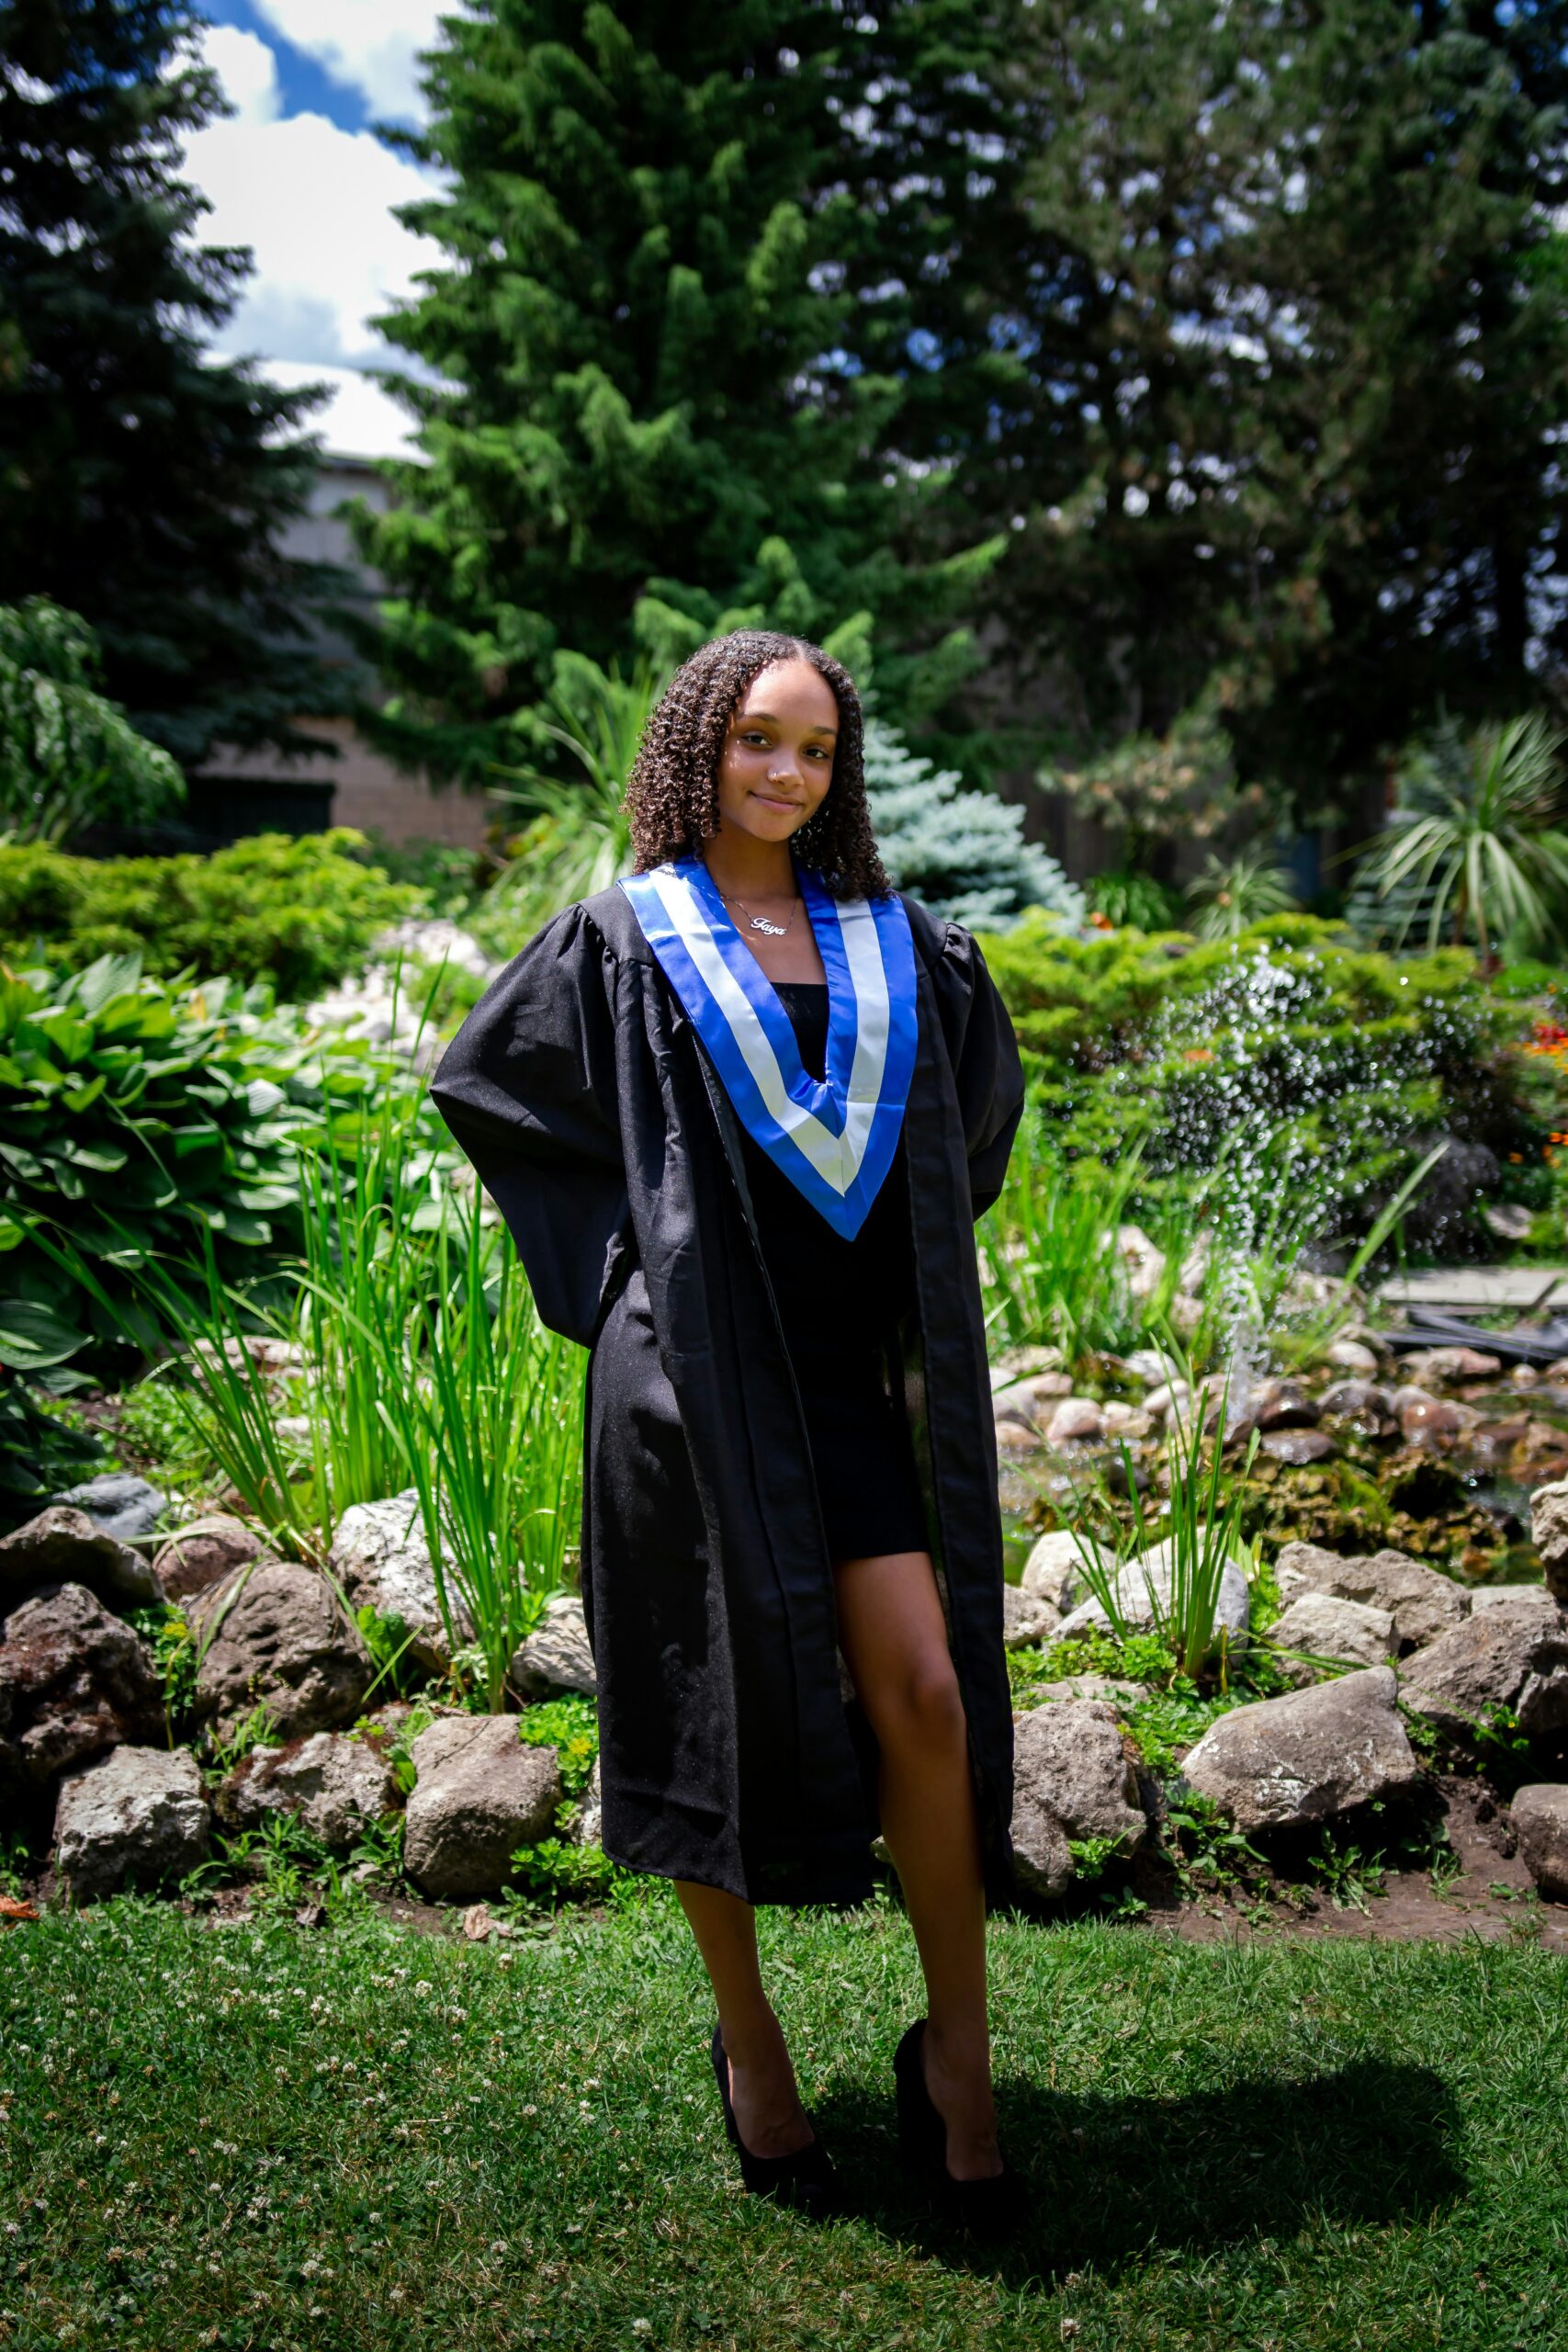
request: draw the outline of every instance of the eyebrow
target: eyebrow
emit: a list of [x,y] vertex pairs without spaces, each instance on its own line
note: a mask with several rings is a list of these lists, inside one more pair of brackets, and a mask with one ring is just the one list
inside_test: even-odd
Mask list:
[[[775,725],[782,723],[774,714],[760,711],[741,713],[742,721],[754,722],[761,719]],[[808,728],[807,732],[836,737],[837,730],[834,727],[818,725]]]

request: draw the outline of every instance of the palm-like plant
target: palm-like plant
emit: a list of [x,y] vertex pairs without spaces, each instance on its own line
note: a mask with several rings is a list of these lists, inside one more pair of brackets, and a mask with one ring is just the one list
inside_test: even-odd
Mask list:
[[647,722],[664,684],[655,671],[641,665],[626,679],[613,666],[607,673],[588,657],[570,652],[558,656],[544,731],[582,771],[581,780],[569,780],[531,765],[502,771],[495,796],[530,817],[512,865],[492,893],[514,920],[525,911],[538,922],[575,900],[608,887],[631,867],[630,837],[624,802],[626,786]]
[[1193,933],[1205,943],[1236,938],[1253,923],[1299,908],[1286,872],[1262,853],[1240,853],[1224,860],[1211,852],[1200,875],[1190,887],[1187,895],[1189,906],[1195,910],[1192,922]]
[[1457,944],[1472,936],[1483,960],[1510,934],[1526,953],[1549,945],[1568,910],[1568,794],[1560,755],[1564,736],[1537,713],[1464,736],[1455,721],[1445,718],[1429,741],[1413,752],[1399,780],[1399,802],[1384,837],[1372,845],[1358,874],[1383,901],[1403,896],[1406,909],[1395,928],[1394,945],[1402,944],[1419,910],[1426,914],[1427,945],[1436,946],[1446,922]]

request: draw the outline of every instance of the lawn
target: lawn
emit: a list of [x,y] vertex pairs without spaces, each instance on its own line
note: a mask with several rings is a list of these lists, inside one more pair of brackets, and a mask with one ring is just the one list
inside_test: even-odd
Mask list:
[[852,2215],[820,2228],[743,2197],[724,2148],[705,2045],[709,2009],[679,1919],[660,1891],[647,1904],[481,1947],[392,1928],[367,1907],[312,1933],[286,1919],[220,1928],[136,1900],[9,1929],[0,1946],[0,2341],[9,2346],[239,2347],[448,2346],[990,2347],[1246,2346],[1249,2348],[1558,2346],[1568,2229],[1568,1962],[1526,1945],[1189,1945],[1129,1928],[998,1923],[994,1948],[1003,2127],[1032,2188],[1033,2226],[1005,2254],[970,2254],[926,2219],[900,2179],[892,2129],[891,2050],[918,1997],[907,1932],[893,1908],[764,1922],[772,1966],[811,2104],[856,2193]]

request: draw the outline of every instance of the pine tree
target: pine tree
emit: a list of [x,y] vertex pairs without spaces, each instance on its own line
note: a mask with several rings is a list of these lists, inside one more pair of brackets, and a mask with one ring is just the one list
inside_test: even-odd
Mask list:
[[712,10],[653,0],[497,0],[479,16],[449,17],[429,67],[430,129],[400,143],[451,175],[450,189],[404,215],[444,250],[419,296],[382,323],[390,338],[444,380],[412,391],[425,460],[390,468],[397,503],[385,516],[361,515],[362,547],[394,589],[382,611],[381,665],[394,694],[379,732],[395,755],[476,785],[527,741],[558,652],[669,663],[720,628],[763,622],[830,640],[863,667],[874,627],[882,684],[915,713],[947,694],[963,639],[942,655],[942,618],[985,551],[911,571],[897,550],[910,509],[940,494],[940,481],[891,478],[883,455],[897,387],[844,355],[849,302],[836,254],[850,232],[849,198],[832,193],[838,124],[831,103],[854,90],[854,20],[812,0],[738,0]]
[[229,316],[251,262],[244,252],[195,243],[203,202],[179,176],[181,141],[222,107],[216,78],[191,60],[192,10],[159,0],[0,0],[0,604],[40,594],[84,616],[101,645],[105,688],[139,729],[193,767],[215,743],[310,748],[295,718],[331,707],[341,692],[306,640],[311,602],[333,589],[334,574],[279,554],[276,535],[306,504],[312,446],[297,435],[316,395],[275,391],[243,364],[206,364],[203,345]]
[[873,823],[882,861],[897,888],[907,888],[937,913],[972,928],[1009,930],[1027,908],[1041,907],[1077,929],[1088,914],[1084,898],[1045,851],[1022,840],[1023,811],[984,790],[964,790],[958,772],[935,770],[930,759],[910,752],[897,730],[872,717],[865,725],[864,766]]

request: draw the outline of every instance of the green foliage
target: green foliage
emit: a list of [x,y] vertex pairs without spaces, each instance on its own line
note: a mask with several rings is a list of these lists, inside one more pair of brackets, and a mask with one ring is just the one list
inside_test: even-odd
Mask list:
[[184,777],[170,754],[136,733],[120,708],[96,690],[100,654],[92,630],[75,615],[34,596],[17,607],[0,606],[0,841],[62,842],[96,821],[144,824],[185,797]]
[[[0,1530],[32,1514],[43,1498],[96,1473],[103,1464],[103,1447],[96,1436],[62,1417],[55,1404],[8,1367],[0,1374]],[[19,1308],[31,1303],[0,1297],[0,1353],[6,1349],[5,1331],[17,1327]]]
[[1286,873],[1270,860],[1266,852],[1239,853],[1224,859],[1212,853],[1187,892],[1188,903],[1194,910],[1193,933],[1201,943],[1236,938],[1260,922],[1295,910],[1298,905]]
[[[1120,1351],[1137,1344],[1140,1318],[1130,1291],[1127,1268],[1112,1241],[1136,1180],[1138,1154],[1135,1148],[1111,1168],[1091,1160],[1066,1165],[1045,1143],[1032,1122],[1011,1157],[1004,1193],[978,1227],[978,1242],[987,1333],[993,1350],[1055,1344],[1070,1361],[1086,1350]],[[1180,1268],[1169,1267],[1171,1288]]]
[[608,1860],[598,1846],[575,1844],[554,1836],[517,1849],[511,1860],[516,1887],[524,1893],[531,1905],[555,1909],[564,1903],[603,1900],[631,1875]]
[[1080,767],[1045,766],[1036,778],[1042,792],[1062,797],[1077,815],[1095,823],[1116,842],[1120,870],[1143,873],[1153,853],[1165,843],[1210,841],[1238,823],[1257,820],[1267,808],[1268,796],[1259,786],[1237,786],[1230,736],[1211,710],[1198,708],[1183,713],[1162,738],[1142,733],[1123,736],[1111,749]]
[[167,1737],[171,1747],[189,1738],[197,1724],[197,1686],[198,1654],[192,1630],[181,1609],[167,1604],[132,1610],[129,1620],[150,1646],[163,1688]]
[[527,1706],[519,1719],[519,1737],[527,1744],[555,1747],[568,1800],[580,1798],[588,1785],[599,1750],[597,1714],[593,1701],[582,1694],[570,1693]]
[[1142,869],[1123,863],[1091,876],[1087,886],[1087,901],[1094,913],[1104,918],[1104,924],[1115,929],[1130,928],[1156,933],[1176,928],[1180,911],[1179,893]]
[[105,955],[137,954],[149,975],[225,975],[243,983],[269,980],[284,1000],[307,1000],[364,964],[376,933],[422,905],[421,894],[366,862],[364,837],[345,828],[313,836],[258,835],[210,854],[96,860],[70,857],[49,849],[0,847],[0,956],[16,967],[39,960],[60,968],[77,968]]
[[552,686],[540,716],[543,739],[578,772],[567,781],[532,763],[499,772],[496,797],[530,816],[509,865],[492,888],[473,930],[483,944],[525,939],[563,907],[608,887],[631,868],[630,830],[624,804],[626,788],[646,725],[665,681],[645,662],[625,680],[614,665],[606,672],[580,653],[556,656]]
[[1045,851],[1022,840],[1024,812],[987,792],[963,790],[957,772],[934,770],[931,761],[911,752],[896,729],[874,718],[865,727],[864,764],[872,820],[883,862],[894,885],[920,898],[935,912],[971,928],[1009,929],[1025,908],[1043,908],[1072,929],[1081,926],[1086,913],[1082,895]]
[[1218,1804],[1193,1789],[1168,1795],[1164,1845],[1184,1894],[1195,1900],[1245,1884],[1258,1872],[1268,1870],[1267,1860],[1241,1832],[1233,1827]]

